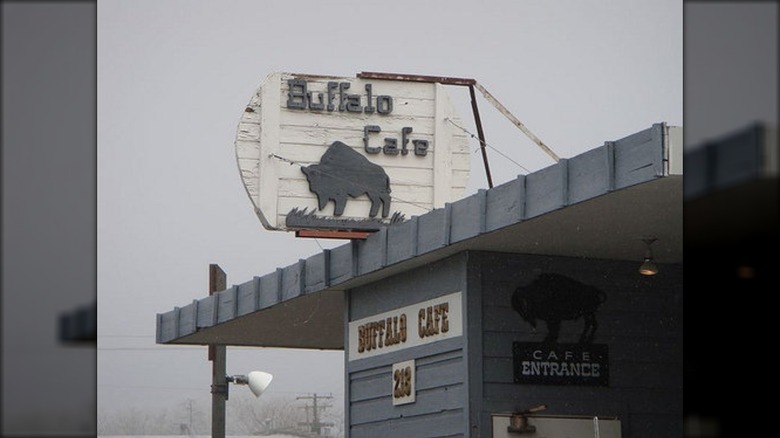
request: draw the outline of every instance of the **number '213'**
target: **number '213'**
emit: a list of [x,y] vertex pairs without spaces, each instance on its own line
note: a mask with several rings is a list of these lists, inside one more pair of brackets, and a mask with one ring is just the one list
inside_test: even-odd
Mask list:
[[412,395],[411,394],[411,388],[412,384],[411,380],[412,376],[412,371],[410,366],[400,369],[395,370],[393,375],[394,385],[393,398],[400,398]]

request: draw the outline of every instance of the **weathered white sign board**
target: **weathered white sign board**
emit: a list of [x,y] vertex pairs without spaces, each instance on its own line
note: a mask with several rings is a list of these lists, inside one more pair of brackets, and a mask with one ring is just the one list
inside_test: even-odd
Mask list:
[[[330,220],[337,226],[365,220],[387,222],[422,214],[460,198],[467,183],[470,161],[467,136],[455,124],[462,126],[442,85],[438,84],[279,73],[272,73],[257,90],[242,113],[235,144],[236,156],[243,184],[264,227],[273,230],[290,230],[319,227]],[[287,216],[292,212],[298,219],[297,225],[289,225]]]
[[372,357],[409,348],[458,337],[463,335],[463,316],[461,291],[354,321],[348,323],[348,343],[347,354],[350,361]]

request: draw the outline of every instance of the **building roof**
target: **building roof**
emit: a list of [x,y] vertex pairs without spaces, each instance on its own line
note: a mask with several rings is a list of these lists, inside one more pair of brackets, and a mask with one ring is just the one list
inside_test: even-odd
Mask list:
[[641,238],[648,236],[657,237],[653,249],[657,263],[682,263],[682,129],[659,123],[648,128],[581,154],[488,190],[480,190],[475,194],[399,224],[384,228],[362,241],[355,240],[219,292],[157,315],[157,342],[173,344],[205,344],[324,349],[344,349],[344,291],[468,250],[477,250],[604,259],[641,261],[645,248]]
[[768,238],[777,238],[778,208],[778,168],[780,160],[778,154],[777,129],[763,124],[754,124],[705,143],[685,154],[686,170],[684,181],[684,192],[686,224],[691,224],[685,228],[686,244],[691,248],[722,248],[726,245],[740,245],[758,240],[766,243]]
[[90,305],[82,306],[76,309],[60,314],[59,319],[59,336],[61,341],[65,343],[95,343],[97,339],[97,302]]

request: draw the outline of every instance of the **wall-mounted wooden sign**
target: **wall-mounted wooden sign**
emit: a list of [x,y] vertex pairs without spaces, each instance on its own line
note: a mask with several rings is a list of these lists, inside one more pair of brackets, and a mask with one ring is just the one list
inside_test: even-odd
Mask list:
[[414,403],[416,399],[416,390],[415,386],[416,376],[416,372],[415,359],[404,361],[405,362],[394,363],[391,370],[392,376],[392,386],[391,390],[392,398],[392,402],[393,406]]
[[430,211],[460,198],[468,180],[470,161],[467,136],[455,125],[462,125],[442,85],[438,84],[279,73],[269,75],[242,112],[235,143],[238,165],[245,188],[264,227],[273,230],[324,229],[371,229]]
[[609,386],[609,362],[607,345],[603,344],[529,342],[513,342],[514,383],[560,385],[576,385]]
[[348,359],[353,360],[366,358],[425,344],[461,336],[463,332],[463,321],[461,293],[457,292],[420,303],[349,322]]

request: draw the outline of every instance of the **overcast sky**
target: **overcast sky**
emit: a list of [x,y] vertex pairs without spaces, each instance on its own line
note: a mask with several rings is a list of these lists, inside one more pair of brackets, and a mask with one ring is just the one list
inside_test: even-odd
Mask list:
[[[111,411],[128,407],[175,406],[189,397],[209,404],[211,371],[205,348],[155,345],[155,316],[207,295],[208,265],[216,262],[228,273],[228,285],[241,283],[344,242],[294,238],[293,234],[263,230],[242,185],[235,159],[234,138],[241,113],[258,86],[273,71],[349,76],[365,70],[475,78],[561,157],[570,157],[662,122],[682,127],[683,18],[681,1],[424,1],[297,1],[101,0],[98,5],[98,286],[99,301],[98,411]],[[276,375],[265,397],[293,396],[309,392],[330,393],[343,398],[343,352],[228,348],[228,374],[261,369]],[[482,98],[478,100],[488,143],[533,172],[553,162]],[[489,154],[496,185],[527,172],[497,154]],[[466,89],[447,87],[463,121],[475,133]],[[479,153],[473,155],[467,195],[487,185]]]

